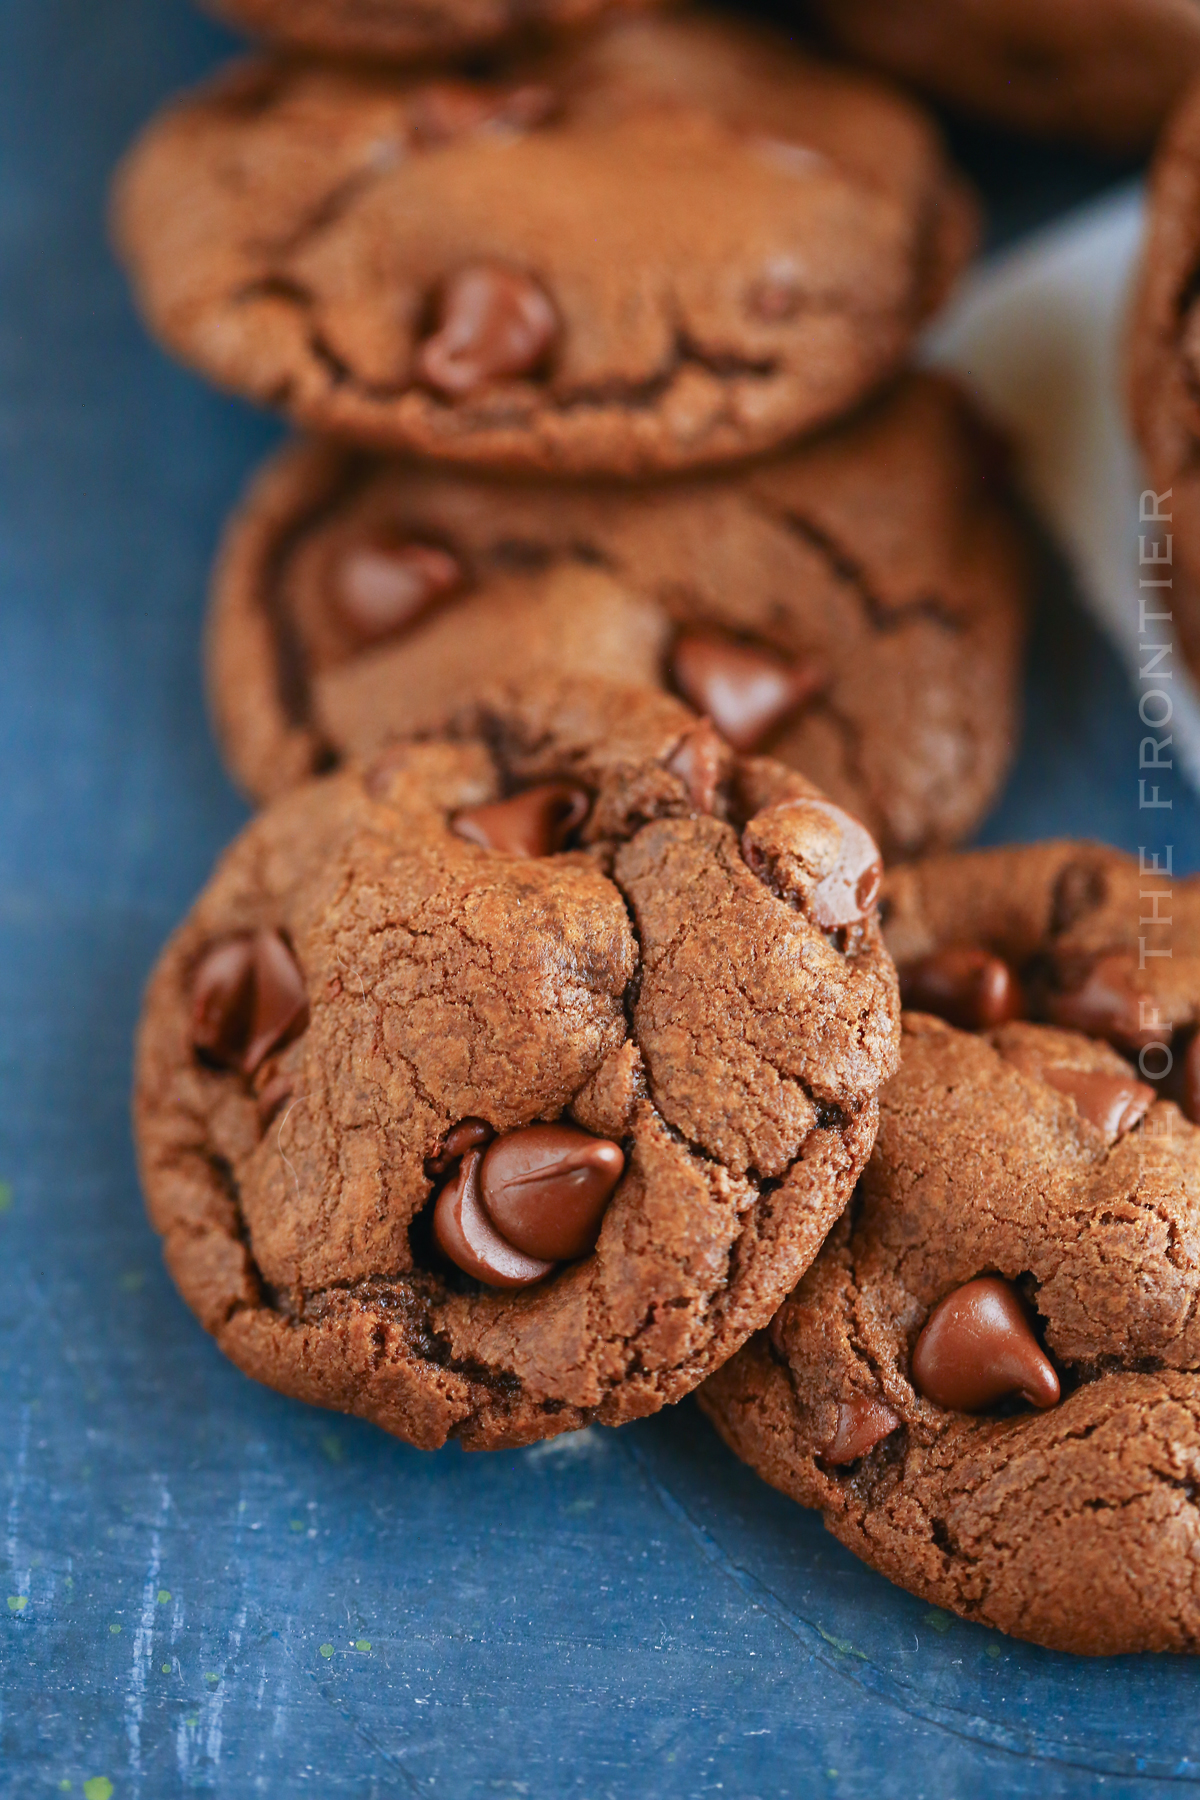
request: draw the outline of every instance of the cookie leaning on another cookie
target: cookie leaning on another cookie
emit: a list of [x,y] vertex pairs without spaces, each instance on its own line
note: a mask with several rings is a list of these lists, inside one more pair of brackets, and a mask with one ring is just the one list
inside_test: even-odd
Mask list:
[[283,452],[258,479],[229,531],[215,583],[209,631],[209,683],[219,739],[236,777],[259,800],[348,755],[370,755],[388,737],[442,724],[482,682],[546,671],[673,685],[744,750],[761,750],[803,771],[866,824],[888,854],[909,855],[964,834],[986,809],[1005,771],[1014,740],[1028,560],[983,431],[955,386],[931,375],[912,375],[860,416],[798,449],[729,476],[682,479],[633,492],[599,484],[504,485],[309,443]]
[[824,1512],[830,1529],[875,1568],[935,1603],[1051,1647],[1103,1654],[1142,1649],[1200,1649],[1200,1521],[1192,1491],[1200,1482],[1200,1129],[1200,889],[1200,877],[1179,878],[1102,845],[1063,841],[929,858],[889,872],[880,908],[907,1007],[900,1070],[881,1095],[881,1132],[853,1207],[773,1324],[708,1383],[701,1400],[729,1444],[777,1487]]
[[836,42],[859,57],[956,105],[1009,126],[1052,137],[1075,138],[1105,151],[1128,152],[1146,148],[1200,66],[1200,8],[1191,0],[807,0]]
[[1092,842],[1057,841],[932,857],[888,872],[881,905],[886,941],[898,967],[905,1006],[937,1014],[962,1027],[982,1028],[1025,1017],[1104,1038],[1129,1059],[1143,1077],[1177,1100],[1200,1123],[1200,876],[1179,877],[1159,866],[1169,853],[1139,859]]
[[149,324],[173,350],[215,380],[323,432],[496,468],[623,475],[713,463],[767,448],[844,412],[901,365],[917,331],[962,265],[974,239],[974,208],[946,163],[935,128],[916,107],[876,82],[808,61],[771,33],[698,14],[620,20],[550,53],[503,59],[488,82],[265,61],[241,67],[163,114],[128,156],[115,188],[115,232]]
[[683,1396],[768,1318],[815,1254],[867,1160],[876,1125],[876,1090],[895,1064],[899,997],[874,914],[879,857],[865,830],[779,764],[737,756],[675,700],[652,692],[564,682],[474,707],[451,734],[403,745],[290,793],[246,828],[164,954],[148,990],[137,1055],[136,1128],[147,1202],[181,1293],[239,1367],[289,1394],[364,1415],[416,1444],[497,1447],[642,1415]]
[[923,1015],[906,1014],[900,1071],[882,1092],[880,1135],[854,1204],[773,1324],[708,1381],[700,1401],[729,1445],[773,1485],[824,1514],[829,1530],[872,1567],[932,1603],[1055,1649],[1102,1655],[1142,1650],[1200,1650],[1200,1176],[1200,1132],[1101,1041],[1040,1025],[1014,1022],[975,1036]]
[[415,7],[410,0],[203,0],[209,9],[229,22],[285,46],[326,55],[393,58],[400,61],[450,56],[542,29],[564,30],[577,27],[607,12],[649,5],[654,0],[439,0],[436,6]]

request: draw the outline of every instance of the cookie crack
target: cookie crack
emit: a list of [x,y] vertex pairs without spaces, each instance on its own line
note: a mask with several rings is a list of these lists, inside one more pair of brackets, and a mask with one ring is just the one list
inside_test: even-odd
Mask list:
[[896,606],[887,603],[873,585],[861,560],[827,527],[819,523],[809,514],[790,507],[773,507],[760,495],[753,500],[754,509],[767,521],[783,527],[822,557],[832,575],[854,594],[865,622],[877,635],[890,635],[917,621],[929,621],[951,635],[962,636],[967,632],[967,623],[942,595],[931,593]]

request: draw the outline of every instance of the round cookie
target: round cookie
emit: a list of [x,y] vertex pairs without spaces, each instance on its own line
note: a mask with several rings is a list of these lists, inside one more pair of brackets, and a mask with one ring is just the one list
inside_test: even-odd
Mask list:
[[906,855],[962,837],[984,813],[1004,775],[1015,739],[1028,560],[981,431],[959,390],[938,376],[912,375],[858,418],[789,453],[721,478],[694,477],[633,491],[595,484],[493,484],[409,462],[369,460],[318,442],[289,448],[259,477],[229,531],[215,581],[208,642],[210,694],[220,742],[236,778],[259,800],[346,756],[371,754],[388,736],[435,728],[486,680],[545,671],[672,685],[745,749],[761,749],[807,774],[873,831],[887,854]]
[[699,15],[620,19],[547,54],[518,54],[497,64],[488,80],[265,61],[241,67],[164,113],[129,155],[115,189],[115,231],[148,322],[168,346],[213,379],[315,428],[376,445],[511,470],[626,474],[708,464],[772,446],[843,412],[896,369],[972,246],[975,208],[945,161],[935,128],[912,104],[872,80],[809,61],[767,31]]
[[1176,638],[1194,672],[1200,673],[1200,400],[1197,395],[1200,372],[1200,308],[1196,279],[1200,264],[1200,95],[1197,91],[1183,105],[1165,133],[1152,170],[1142,262],[1129,331],[1129,388],[1134,427],[1144,455],[1149,490],[1141,500],[1141,579],[1169,584],[1142,591],[1149,612],[1172,611]]
[[648,4],[650,0],[440,0],[437,6],[417,6],[410,0],[204,0],[209,9],[228,22],[285,46],[324,55],[376,57],[404,60],[452,56],[545,28],[567,29],[586,24],[606,12]]
[[841,48],[956,105],[1002,124],[1041,135],[1078,139],[1105,151],[1130,152],[1145,148],[1200,67],[1200,7],[1195,0],[810,0],[811,10]]
[[1200,1344],[1200,1131],[1152,1091],[1107,1044],[1077,1033],[1019,1021],[974,1035],[922,1014],[905,1014],[901,1070],[882,1092],[879,1138],[853,1205],[776,1319],[706,1385],[700,1401],[728,1444],[772,1484],[823,1513],[829,1530],[870,1565],[927,1601],[1051,1648],[1091,1654],[1200,1649]]
[[877,1126],[876,1090],[895,1065],[899,999],[874,912],[879,856],[865,831],[798,776],[765,759],[738,757],[669,695],[563,682],[481,702],[447,734],[401,744],[287,795],[246,827],[161,959],[147,995],[138,1046],[135,1121],[147,1205],[183,1296],[238,1366],[286,1393],[363,1415],[418,1445],[505,1446],[646,1414],[688,1392],[769,1317],[813,1257],[865,1165]]
[[1144,853],[1138,859],[1099,844],[1063,840],[931,857],[888,872],[880,907],[887,945],[898,967],[904,1004],[966,1028],[995,1027],[1018,1016],[1103,1038],[1135,1065],[1140,1076],[1180,1103],[1190,1118],[1200,1122],[1200,876],[1179,877],[1170,869],[1171,853]]

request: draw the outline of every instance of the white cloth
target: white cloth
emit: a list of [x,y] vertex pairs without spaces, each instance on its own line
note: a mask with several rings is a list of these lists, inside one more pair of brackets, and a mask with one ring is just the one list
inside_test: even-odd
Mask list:
[[[1146,484],[1126,421],[1124,347],[1128,299],[1141,245],[1143,210],[1141,187],[1126,187],[1057,221],[977,266],[926,340],[926,360],[955,369],[1013,436],[1025,496],[1072,566],[1081,596],[1117,649],[1137,684],[1139,637],[1138,596],[1138,563],[1138,534],[1155,528],[1138,524],[1139,495]],[[1200,694],[1177,653],[1171,656],[1175,767],[1200,787]],[[1157,641],[1171,628],[1152,624]]]

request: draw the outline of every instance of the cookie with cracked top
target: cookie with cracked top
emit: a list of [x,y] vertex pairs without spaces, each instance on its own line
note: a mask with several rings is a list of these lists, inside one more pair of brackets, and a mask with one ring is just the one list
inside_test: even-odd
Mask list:
[[1103,1040],[1022,1020],[971,1034],[929,1016],[905,1013],[901,1069],[882,1091],[879,1138],[853,1205],[778,1316],[702,1389],[700,1402],[728,1444],[774,1486],[823,1514],[830,1531],[871,1566],[927,1601],[1050,1648],[1090,1654],[1200,1650],[1200,1328],[1200,1131]]
[[872,830],[887,854],[912,854],[965,835],[998,789],[1014,742],[1028,562],[983,432],[958,388],[938,376],[911,375],[867,411],[796,450],[723,477],[692,476],[632,491],[594,484],[499,484],[406,461],[378,461],[319,442],[290,447],[260,475],[228,533],[215,584],[208,636],[210,692],[220,741],[235,776],[259,800],[322,766],[374,750],[390,735],[437,727],[477,686],[502,674],[591,673],[673,687],[745,749],[761,750],[803,771]]
[[873,80],[808,61],[767,31],[699,15],[623,18],[555,51],[500,59],[488,78],[397,74],[266,60],[239,68],[164,113],[129,155],[115,187],[115,231],[148,322],[170,348],[224,386],[279,407],[302,424],[367,443],[504,469],[623,474],[712,464],[769,447],[843,413],[897,369],[974,242],[974,206],[946,162],[934,126],[909,102]]
[[901,1069],[881,1094],[881,1132],[853,1208],[771,1326],[708,1384],[702,1401],[728,1442],[774,1485],[824,1512],[830,1529],[868,1562],[926,1599],[1051,1647],[1089,1652],[1200,1648],[1200,1590],[1187,1578],[1200,1538],[1192,1487],[1200,1478],[1200,1339],[1194,1324],[1200,1267],[1200,876],[1176,877],[1165,852],[1132,857],[1098,844],[1061,841],[933,857],[889,871],[880,903],[885,939],[898,965],[906,1012]]
[[[1146,602],[1144,655],[1166,639],[1167,622],[1154,615],[1171,613],[1178,644],[1195,674],[1200,675],[1200,294],[1200,91],[1192,92],[1166,130],[1151,173],[1141,265],[1128,334],[1130,403],[1150,487],[1140,509],[1140,598]],[[1156,668],[1169,672],[1169,660]]]
[[400,744],[286,795],[246,827],[164,954],[148,990],[138,1044],[135,1119],[147,1203],[181,1293],[238,1366],[287,1393],[363,1415],[418,1445],[500,1446],[644,1415],[688,1392],[769,1317],[814,1256],[866,1163],[875,1131],[877,1088],[895,1065],[899,996],[875,915],[880,858],[866,831],[799,776],[766,759],[738,756],[671,696],[595,683],[547,683],[477,703],[446,733]]
[[1200,1124],[1200,875],[1175,875],[1170,851],[1144,852],[1137,858],[1093,842],[1060,840],[930,857],[889,871],[880,903],[886,941],[898,967],[905,1006],[938,1015],[963,1028],[984,1028],[1023,1018],[1091,1034],[1108,1041],[1137,1067],[1140,1076],[1179,1101],[1191,1118]]
[[228,22],[286,47],[329,56],[379,58],[403,61],[452,56],[538,31],[577,29],[605,13],[650,5],[654,0],[440,0],[437,6],[417,6],[410,0],[204,0],[205,5]]
[[1145,148],[1200,68],[1200,9],[1193,0],[807,0],[807,6],[841,48],[964,109],[1008,126],[1051,137],[1077,139],[1105,151],[1128,152]]

